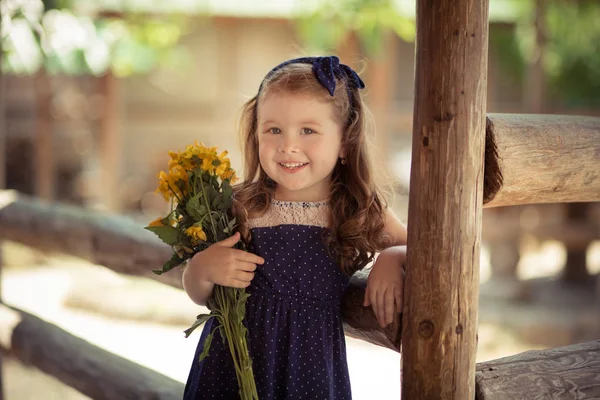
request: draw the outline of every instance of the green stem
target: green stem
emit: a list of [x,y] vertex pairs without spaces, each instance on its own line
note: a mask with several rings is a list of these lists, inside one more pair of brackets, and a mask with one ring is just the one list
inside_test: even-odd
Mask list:
[[[206,204],[207,210],[211,210],[211,206],[210,205],[205,188],[202,177],[200,177],[200,181],[202,189],[203,195],[204,200]],[[212,218],[211,212],[208,213],[211,223],[211,228],[213,232],[213,236],[216,241],[218,237],[217,234],[215,224]]]
[[237,315],[238,308],[236,306],[241,300],[242,289],[238,289],[219,286],[215,288],[215,299],[217,306],[222,312],[219,319],[223,327],[224,335],[236,369],[236,378],[238,382],[240,396],[242,400],[258,400],[256,386],[254,379],[251,360],[248,355],[247,338],[243,331],[234,321],[242,320],[243,316]]
[[181,202],[182,199],[178,196],[177,195],[177,193],[172,189],[171,185],[167,182],[167,185],[169,189],[173,194],[175,198],[177,198],[178,202]]

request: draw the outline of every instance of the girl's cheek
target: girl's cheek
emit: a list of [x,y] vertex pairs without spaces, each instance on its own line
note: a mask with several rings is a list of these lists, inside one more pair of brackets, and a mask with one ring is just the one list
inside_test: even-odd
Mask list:
[[268,150],[274,147],[277,147],[278,139],[276,136],[267,136],[260,139],[259,140],[259,150],[262,149],[263,151]]

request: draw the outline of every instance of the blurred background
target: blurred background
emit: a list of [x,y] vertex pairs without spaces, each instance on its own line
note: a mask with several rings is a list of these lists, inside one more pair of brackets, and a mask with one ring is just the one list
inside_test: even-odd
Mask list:
[[[137,221],[140,227],[166,212],[168,205],[155,193],[157,172],[166,169],[168,151],[182,149],[195,140],[230,151],[233,167],[242,175],[241,154],[235,129],[241,105],[255,94],[263,76],[285,58],[333,53],[360,72],[366,84],[364,94],[378,127],[373,137],[378,158],[395,179],[394,209],[405,222],[407,215],[414,89],[415,0],[0,0],[2,64],[0,127],[0,189],[10,189],[45,200],[123,216]],[[484,210],[478,362],[530,350],[600,339],[600,207],[597,202],[517,206]],[[184,340],[182,332],[199,311],[182,292],[144,279],[121,275],[72,257],[40,252],[13,242],[3,242],[2,301],[32,313],[108,350],[184,383],[200,333]],[[600,3],[593,0],[490,0],[490,34],[488,72],[488,113],[546,113],[600,116]],[[399,399],[399,354],[348,337],[348,352],[355,398]],[[87,398],[46,375],[5,356],[2,381],[5,399],[83,399]]]

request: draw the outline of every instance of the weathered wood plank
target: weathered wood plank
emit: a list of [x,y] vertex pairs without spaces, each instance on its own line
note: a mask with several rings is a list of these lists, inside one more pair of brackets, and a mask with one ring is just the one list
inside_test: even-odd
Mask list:
[[530,351],[516,355],[478,364],[476,375],[476,400],[552,399],[571,400],[600,399],[600,340],[596,341],[540,351]]
[[171,258],[171,250],[151,233],[142,229],[141,225],[128,218],[76,207],[42,202],[30,197],[19,195],[12,191],[0,192],[0,238],[21,243],[42,251],[68,254],[79,257],[93,263],[105,266],[120,273],[148,277],[181,289],[181,272],[177,270],[158,276],[150,271],[161,266],[163,261]]
[[394,350],[399,351],[400,347],[401,321],[402,323],[401,314],[396,314],[392,323],[386,327],[382,329],[378,323],[374,315],[371,307],[363,307],[364,295],[368,276],[368,272],[363,270],[356,273],[352,276],[349,288],[346,291],[341,306],[341,311],[344,324],[344,330],[347,335],[356,338]]
[[497,158],[486,152],[486,181],[493,168],[487,165],[497,164],[502,181],[495,191],[486,196],[489,200],[484,206],[489,207],[521,204],[579,202],[600,201],[600,118],[591,117],[555,115],[498,114],[489,114],[487,126],[488,133],[486,146],[497,146]]
[[121,159],[120,155],[121,153],[118,120],[118,92],[119,82],[110,71],[98,79],[99,87],[99,91],[102,95],[104,100],[104,112],[101,117],[100,124],[98,144],[100,152],[101,173],[100,180],[102,184],[102,188],[101,193],[103,205],[110,210],[114,210],[119,208],[117,192],[118,188],[118,179]]
[[488,0],[419,0],[417,4],[417,35],[415,95],[410,189],[409,193],[407,263],[402,339],[402,397],[409,399],[473,399],[475,392],[475,365],[479,274],[479,253],[481,239],[485,134],[486,128],[485,110],[487,85]]
[[135,400],[180,400],[183,395],[183,384],[163,375],[106,351],[26,312],[0,304],[0,344],[3,349],[26,365],[31,365],[45,372],[93,399],[98,400],[130,399]]
[[[105,266],[119,273],[147,277],[178,288],[182,288],[180,268],[159,276],[150,271],[161,268],[163,262],[171,257],[171,249],[160,241],[151,233],[142,229],[141,225],[128,218],[70,206],[44,203],[32,198],[10,191],[0,192],[0,240],[4,239],[18,242],[39,250],[73,255],[94,263]],[[383,331],[379,326],[371,307],[366,308],[362,306],[367,275],[363,274],[352,279],[351,288],[343,299],[342,310],[345,327],[350,335],[378,345],[399,351],[398,340],[399,324],[398,320]]]
[[56,186],[56,163],[55,138],[53,118],[51,114],[52,92],[51,78],[42,68],[35,77],[36,102],[37,112],[35,135],[35,156],[33,161],[35,165],[35,192],[37,196],[50,201],[54,200],[56,196],[55,190]]

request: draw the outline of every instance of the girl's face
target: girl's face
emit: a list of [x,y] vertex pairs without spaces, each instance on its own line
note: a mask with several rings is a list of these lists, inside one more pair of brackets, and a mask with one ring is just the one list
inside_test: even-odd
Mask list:
[[344,157],[341,143],[343,130],[342,125],[336,120],[334,106],[330,103],[321,101],[309,95],[281,92],[267,94],[259,105],[257,130],[260,164],[268,176],[277,183],[274,198],[285,201],[319,201],[328,199],[330,192],[331,175],[339,157]]

